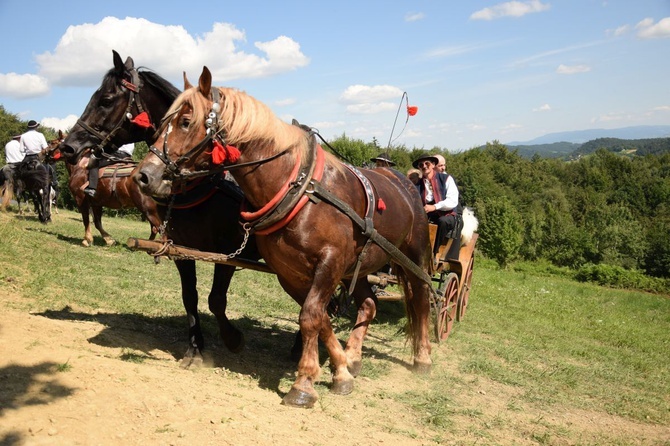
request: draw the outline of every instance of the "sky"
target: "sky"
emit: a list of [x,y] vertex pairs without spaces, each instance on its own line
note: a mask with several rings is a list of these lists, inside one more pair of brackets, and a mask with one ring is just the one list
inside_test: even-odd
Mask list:
[[[386,146],[462,151],[491,142],[524,142],[549,133],[587,129],[670,124],[670,0],[520,0],[516,1],[442,0],[235,1],[201,0],[195,3],[167,0],[136,0],[128,3],[97,0],[0,0],[0,33],[4,36],[0,60],[0,105],[23,120],[34,120],[63,131],[73,126],[107,71],[113,67],[112,50],[155,72],[182,89],[184,72],[194,85],[205,65],[212,71],[214,85],[239,88],[268,105],[283,121],[297,120],[316,129],[327,141],[343,135]],[[419,107],[417,114],[408,118],[406,105]]]

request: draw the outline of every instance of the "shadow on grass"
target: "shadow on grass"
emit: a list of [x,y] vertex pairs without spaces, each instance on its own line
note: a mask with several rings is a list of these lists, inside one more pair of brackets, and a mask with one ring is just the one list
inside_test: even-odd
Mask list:
[[[292,381],[297,364],[291,357],[291,350],[295,337],[295,332],[289,329],[267,326],[260,321],[246,316],[230,321],[244,332],[245,346],[241,353],[236,354],[227,350],[218,336],[218,327],[214,316],[207,314],[201,314],[201,323],[205,340],[205,367],[223,368],[256,379],[260,387],[284,395],[278,388],[282,379],[287,378]],[[73,312],[68,306],[60,310],[48,310],[36,315],[56,320],[86,321],[98,323],[105,326],[99,333],[87,340],[92,343],[104,347],[129,349],[143,354],[123,354],[118,359],[127,360],[156,359],[151,352],[157,350],[169,353],[175,360],[176,368],[188,346],[186,317],[160,316],[151,317],[137,314],[93,313]],[[363,352],[364,356],[371,355],[409,368],[411,365],[395,357],[374,348],[364,348]],[[326,350],[320,346],[320,360],[322,367],[328,356]]]

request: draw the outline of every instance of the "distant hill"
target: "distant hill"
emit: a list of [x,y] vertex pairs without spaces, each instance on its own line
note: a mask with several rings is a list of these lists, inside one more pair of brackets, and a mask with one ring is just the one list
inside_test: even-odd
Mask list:
[[529,145],[507,145],[509,150],[516,150],[519,155],[525,158],[531,158],[536,154],[544,158],[565,158],[567,157],[579,149],[583,145],[578,143],[562,142],[556,142],[556,143]]
[[507,147],[516,146],[525,146],[540,145],[564,142],[581,144],[594,139],[603,138],[636,139],[642,139],[670,137],[670,125],[658,125],[654,126],[636,126],[614,129],[592,129],[552,133],[524,142],[513,142],[505,143]]
[[626,139],[614,138],[599,138],[588,141],[582,144],[564,142],[547,144],[507,146],[510,151],[515,151],[521,156],[525,158],[531,158],[536,155],[545,158],[560,158],[565,160],[576,159],[582,156],[590,154],[602,149],[628,156],[634,155],[634,156],[657,155],[670,152],[670,137],[665,138]]

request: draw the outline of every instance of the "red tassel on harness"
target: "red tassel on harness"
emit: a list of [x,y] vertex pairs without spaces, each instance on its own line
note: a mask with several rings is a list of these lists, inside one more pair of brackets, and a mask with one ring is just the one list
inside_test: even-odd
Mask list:
[[212,163],[217,165],[221,164],[227,160],[231,163],[235,162],[239,159],[240,155],[239,151],[236,147],[229,145],[224,146],[217,140],[213,140]]
[[377,210],[381,212],[382,210],[383,212],[386,208],[386,205],[382,198],[379,198],[377,204]]
[[148,115],[147,112],[142,112],[134,117],[130,122],[143,128],[147,128],[152,127],[152,124]]

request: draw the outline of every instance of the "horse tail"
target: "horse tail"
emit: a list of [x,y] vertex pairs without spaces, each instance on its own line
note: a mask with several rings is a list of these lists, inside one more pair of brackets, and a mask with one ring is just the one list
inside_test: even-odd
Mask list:
[[478,227],[478,220],[474,214],[474,212],[470,207],[465,207],[463,211],[463,227],[461,231],[461,246],[464,246],[468,244],[472,238],[473,234],[477,231]]
[[4,212],[11,201],[11,199],[14,195],[14,191],[13,182],[8,180],[4,184],[2,190],[1,203],[1,207]]

